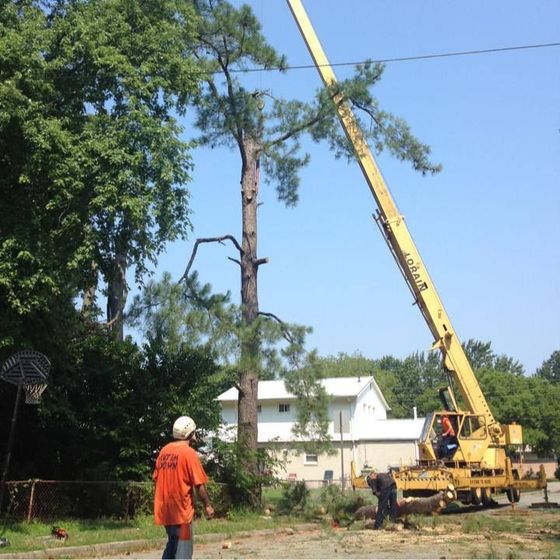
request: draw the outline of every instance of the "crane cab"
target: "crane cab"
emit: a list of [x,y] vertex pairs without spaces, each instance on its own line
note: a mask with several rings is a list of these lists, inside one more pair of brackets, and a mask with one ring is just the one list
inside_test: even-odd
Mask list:
[[[436,462],[458,466],[477,466],[482,469],[493,468],[502,463],[503,450],[492,445],[493,441],[486,416],[461,412],[439,411],[427,415],[419,443],[419,460],[421,465],[428,465]],[[450,436],[444,436],[444,427],[447,422],[451,424],[454,434]]]

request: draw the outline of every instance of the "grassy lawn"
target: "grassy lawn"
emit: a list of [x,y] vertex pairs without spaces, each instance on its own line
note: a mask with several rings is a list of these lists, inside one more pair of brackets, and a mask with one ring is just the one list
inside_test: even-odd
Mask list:
[[[429,516],[410,516],[407,535],[423,535],[430,530],[433,538],[440,534],[450,537],[465,546],[465,557],[474,558],[481,554],[480,546],[484,544],[488,549],[483,551],[485,557],[504,557],[502,550],[489,550],[507,536],[508,548],[507,557],[514,558],[523,557],[525,547],[533,547],[532,543],[542,541],[544,557],[560,558],[560,510],[514,513],[505,508],[497,511],[492,510],[464,513],[460,509],[447,515]],[[9,538],[10,546],[0,549],[0,555],[42,550],[67,546],[82,546],[136,540],[160,540],[165,538],[164,528],[154,525],[152,514],[145,514],[128,521],[112,519],[91,520],[57,519],[47,523],[38,521],[13,523],[6,526],[1,536]],[[338,498],[346,500],[360,498],[364,503],[372,500],[371,493],[346,493],[313,491],[309,494],[307,506],[296,514],[278,515],[282,494],[279,488],[265,491],[263,498],[263,506],[272,510],[271,515],[246,511],[230,511],[226,517],[209,521],[202,519],[196,520],[196,533],[200,535],[220,533],[226,538],[235,537],[235,533],[248,532],[292,526],[308,522],[313,518],[317,518],[319,506],[329,505],[328,514],[322,506],[321,517],[330,520],[334,512],[340,512]],[[65,527],[70,539],[65,543],[51,536],[52,526]],[[349,535],[362,529],[364,522],[358,521],[349,525]],[[323,527],[328,533],[331,528],[329,524]],[[517,539],[516,544],[511,543],[511,539]]]
[[[2,535],[10,540],[9,547],[0,548],[0,555],[21,552],[40,550],[62,546],[63,542],[51,536],[51,530],[54,525],[65,528],[70,536],[65,546],[80,546],[140,539],[161,539],[165,537],[164,528],[154,525],[153,516],[139,516],[129,521],[109,520],[57,520],[50,523],[37,522],[9,524]],[[267,518],[259,514],[247,513],[231,514],[228,519],[202,520],[196,520],[196,531],[198,535],[212,533],[223,533],[229,536],[242,531],[277,528],[304,522],[302,518],[286,517]]]
[[[534,557],[537,551],[542,558],[560,558],[560,511],[528,512],[514,512],[505,509],[497,511],[462,513],[434,516],[411,516],[406,538],[413,542],[425,540],[433,543],[445,535],[443,542],[453,542],[452,546],[462,548],[465,558],[515,558]],[[10,555],[19,552],[37,551],[65,546],[79,546],[142,539],[159,540],[165,537],[163,528],[155,526],[151,515],[144,515],[130,521],[104,520],[91,521],[59,520],[48,524],[37,522],[8,525],[4,533],[11,543],[9,547],[0,548],[0,554]],[[240,532],[248,532],[292,526],[309,521],[308,516],[265,516],[259,513],[241,512],[232,512],[226,518],[209,521],[199,519],[196,523],[197,535],[220,533],[229,538]],[[359,534],[364,522],[356,522],[349,527],[349,532],[333,532],[330,526],[324,526],[323,538],[334,538],[346,541],[354,534]],[[53,538],[50,534],[53,525],[62,526],[68,531],[70,537],[66,544]],[[376,538],[394,542],[396,535],[390,531]],[[362,532],[362,538],[367,538],[372,532]],[[398,538],[404,543],[402,532]]]
[[[134,519],[127,521],[112,519],[91,520],[57,519],[47,522],[37,520],[30,522],[20,522],[8,524],[0,535],[9,538],[10,546],[0,548],[0,554],[32,551],[63,546],[81,546],[141,539],[160,539],[165,538],[164,528],[154,525],[152,514],[145,515],[137,515]],[[236,511],[229,511],[225,518],[220,518],[209,521],[202,519],[196,521],[196,534],[220,533],[231,536],[238,532],[277,528],[305,522],[309,519],[300,510],[299,515],[271,517],[260,512]],[[264,509],[269,508],[275,510],[282,496],[282,489],[278,487],[264,490],[263,495]],[[66,543],[57,539],[50,534],[53,526],[64,527],[70,536]],[[313,509],[313,504],[320,500],[320,490],[312,490],[309,495],[309,507]]]

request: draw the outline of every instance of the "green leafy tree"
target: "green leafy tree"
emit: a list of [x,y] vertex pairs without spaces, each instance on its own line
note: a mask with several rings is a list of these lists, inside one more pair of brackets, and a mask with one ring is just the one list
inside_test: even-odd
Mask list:
[[[16,442],[14,446],[11,474],[14,478],[38,478],[70,480],[145,480],[153,470],[154,452],[171,439],[171,426],[178,416],[187,413],[194,418],[202,432],[218,429],[219,421],[219,405],[215,399],[224,387],[223,374],[215,362],[204,352],[186,348],[174,354],[152,343],[139,348],[128,339],[119,343],[100,327],[94,332],[76,328],[72,336],[60,339],[66,344],[52,344],[50,356],[52,371],[49,385],[37,407],[21,406],[18,422]],[[14,403],[15,387],[3,383],[0,390],[4,403]],[[0,424],[7,431],[12,407],[1,407]]]
[[557,413],[557,405],[560,394],[558,386],[540,377],[529,377],[517,375],[515,373],[493,369],[485,369],[477,372],[482,389],[497,420],[502,423],[519,423],[523,428],[523,439],[536,453],[546,455],[553,453],[557,453],[560,448],[560,419]]
[[375,362],[377,368],[386,375],[378,376],[381,390],[388,386],[393,400],[389,402],[393,417],[402,418],[410,417],[415,406],[420,414],[424,414],[434,409],[423,408],[433,404],[434,400],[430,398],[419,402],[419,397],[425,392],[433,392],[437,399],[437,385],[443,385],[443,374],[440,356],[433,352],[426,354],[417,352],[402,360],[389,356],[383,357]]
[[16,316],[50,307],[51,298],[66,290],[87,292],[86,307],[90,309],[99,273],[107,286],[108,316],[117,338],[122,338],[122,310],[126,296],[126,269],[133,266],[138,280],[144,275],[148,263],[155,262],[166,241],[185,236],[189,228],[187,183],[190,164],[188,146],[179,139],[180,128],[173,115],[182,112],[190,95],[196,91],[200,75],[187,51],[197,19],[189,4],[173,0],[151,0],[137,4],[122,0],[103,0],[46,2],[28,0],[3,2],[0,8],[0,193],[3,203],[0,210],[0,298]]
[[400,382],[396,373],[388,367],[389,363],[396,364],[400,361],[391,357],[384,358],[385,368],[378,367],[378,361],[367,358],[358,353],[350,355],[340,352],[337,356],[318,357],[317,361],[321,369],[321,376],[325,378],[338,377],[373,376],[390,408],[390,414],[395,415],[396,410],[398,415],[400,410],[404,410],[397,395]]
[[506,355],[498,355],[493,351],[491,341],[485,342],[470,339],[462,345],[473,370],[490,369],[494,369],[512,373],[516,375],[523,375],[524,369],[520,362]]
[[238,321],[238,307],[230,303],[230,294],[213,294],[209,284],[200,285],[196,274],[190,277],[187,284],[181,285],[173,281],[169,273],[165,272],[160,281],[150,281],[146,283],[141,293],[134,298],[127,314],[127,323],[140,331],[143,337],[151,344],[160,347],[165,346],[169,352],[175,353],[185,347],[194,348],[204,348],[223,363],[228,365],[232,355],[238,350],[235,338],[235,332]]
[[[553,370],[557,351],[549,359],[544,361],[540,371],[545,372],[531,377],[523,376],[523,368],[517,360],[508,356],[494,354],[491,343],[471,340],[466,345],[468,354],[479,367],[474,370],[482,390],[496,419],[502,423],[517,423],[523,426],[524,442],[532,447],[534,451],[545,455],[557,453],[560,448],[560,419],[557,414],[558,384],[553,376],[548,378],[549,367]],[[335,357],[317,358],[322,377],[329,377],[363,375],[373,375],[391,409],[390,414],[398,418],[410,417],[412,408],[416,406],[420,416],[442,408],[436,389],[446,382],[438,354],[432,352],[428,354],[415,353],[402,360],[389,355],[377,360],[372,360],[359,355],[340,354]]]
[[[136,295],[127,314],[127,322],[139,331],[149,343],[164,346],[172,353],[182,348],[200,349],[214,357],[230,375],[230,383],[236,383],[242,341],[247,335],[247,328],[243,321],[240,306],[231,303],[229,293],[223,294],[214,293],[210,284],[200,284],[197,273],[191,274],[181,285],[173,282],[170,273],[164,273],[161,280],[147,282],[141,294]],[[284,376],[287,370],[296,368],[304,355],[304,341],[308,328],[293,324],[284,323],[276,318],[262,315],[253,327],[259,329],[261,343],[259,358],[263,364],[263,379],[272,379]]]
[[535,374],[536,376],[547,380],[553,383],[560,383],[560,351],[554,351],[548,359],[543,362],[540,368],[538,368]]
[[[303,134],[308,133],[315,142],[326,141],[337,157],[343,155],[353,158],[353,152],[340,128],[333,98],[340,92],[366,118],[365,134],[378,151],[387,147],[397,158],[411,161],[413,167],[423,173],[439,171],[439,167],[428,161],[429,148],[414,137],[404,121],[380,109],[377,99],[369,91],[381,78],[383,65],[367,64],[358,67],[354,77],[341,83],[336,90],[321,88],[311,102],[278,99],[263,91],[250,91],[243,87],[237,71],[256,66],[264,68],[285,68],[285,58],[276,53],[262,35],[260,25],[248,6],[237,9],[224,0],[192,0],[202,20],[195,55],[206,72],[206,87],[198,99],[196,124],[202,132],[198,143],[211,147],[222,146],[239,151],[241,166],[241,207],[242,221],[241,244],[230,234],[203,241],[222,241],[227,238],[238,251],[241,281],[241,312],[246,334],[241,341],[239,376],[238,439],[254,455],[257,445],[257,385],[262,371],[260,361],[260,331],[255,326],[260,314],[257,281],[259,267],[267,261],[258,256],[257,210],[259,205],[260,170],[265,170],[265,181],[274,185],[279,201],[293,207],[298,201],[299,171],[309,160],[309,155],[301,152],[300,143]],[[248,461],[246,468],[255,473],[256,467],[254,461]]]
[[492,368],[493,366],[495,355],[491,347],[491,342],[484,342],[472,339],[469,339],[467,342],[463,343],[463,348],[473,370],[478,370],[484,368]]
[[327,378],[334,377],[352,377],[361,376],[365,377],[374,375],[376,371],[376,364],[374,360],[365,357],[358,353],[350,355],[345,353],[340,353],[335,356],[319,357],[316,359],[320,362],[323,377]]

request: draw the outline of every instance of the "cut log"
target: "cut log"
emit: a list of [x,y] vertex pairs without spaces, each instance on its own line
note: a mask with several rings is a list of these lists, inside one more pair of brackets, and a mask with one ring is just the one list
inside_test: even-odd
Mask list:
[[401,500],[397,502],[397,515],[400,517],[410,514],[429,514],[437,512],[446,507],[449,502],[453,501],[452,499],[448,499],[446,492],[440,492],[429,497],[414,498],[407,500]]
[[[446,490],[437,493],[429,497],[419,497],[417,498],[409,497],[397,501],[397,517],[405,517],[411,514],[432,514],[437,513],[446,507],[448,504],[456,499],[456,493],[454,487],[450,484]],[[376,506],[363,506],[356,511],[354,515],[354,520],[365,519],[374,519],[377,511]],[[373,523],[367,523],[364,528],[373,528]]]
[[371,519],[375,517],[377,509],[376,506],[361,506],[354,514],[354,520]]

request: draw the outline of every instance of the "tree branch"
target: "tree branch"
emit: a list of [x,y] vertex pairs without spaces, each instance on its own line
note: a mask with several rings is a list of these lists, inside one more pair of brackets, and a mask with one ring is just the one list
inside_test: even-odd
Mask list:
[[295,339],[292,336],[288,328],[287,324],[274,314],[269,312],[265,312],[259,311],[257,315],[267,317],[273,319],[279,323],[282,328],[284,338],[290,343],[295,343]]
[[110,329],[121,316],[121,310],[119,309],[114,317],[110,320],[106,322],[98,323],[98,325],[104,328]]
[[228,240],[232,242],[241,255],[243,255],[243,249],[233,235],[225,235],[225,236],[209,238],[200,238],[196,240],[192,253],[184,273],[178,281],[177,284],[181,283],[185,279],[188,277],[190,270],[195,258],[198,248],[201,243],[208,243],[217,242],[224,245],[223,241]]
[[[227,99],[230,110],[234,117],[235,128],[236,130],[235,138],[237,139],[241,153],[243,164],[246,165],[246,155],[244,151],[243,140],[243,130],[239,116],[238,108],[235,102],[234,87],[233,80],[230,74],[228,64],[228,60],[223,61],[220,55],[218,58],[218,62],[221,68],[227,84]],[[227,57],[227,45],[223,45],[226,49],[226,59]]]
[[[216,59],[226,79],[228,93],[226,97],[229,108],[234,117],[234,126],[225,125],[230,129],[232,135],[238,144],[243,159],[244,158],[243,145],[243,132],[240,126],[237,108],[233,100],[233,86],[229,72],[227,60],[223,60],[221,52],[209,41],[199,36],[200,41],[215,53]],[[217,88],[211,76],[205,80],[213,96],[221,107],[221,97]],[[222,113],[225,115],[226,109],[222,106]],[[227,59],[227,45],[224,46],[226,50],[225,54]]]
[[315,116],[306,121],[302,123],[298,126],[294,128],[272,140],[266,144],[267,147],[276,145],[282,143],[317,123],[324,117],[323,112],[319,111]]
[[367,114],[376,124],[380,129],[384,130],[384,128],[381,122],[377,117],[372,110],[367,107],[364,106],[352,99],[350,99],[351,104],[353,105]]

